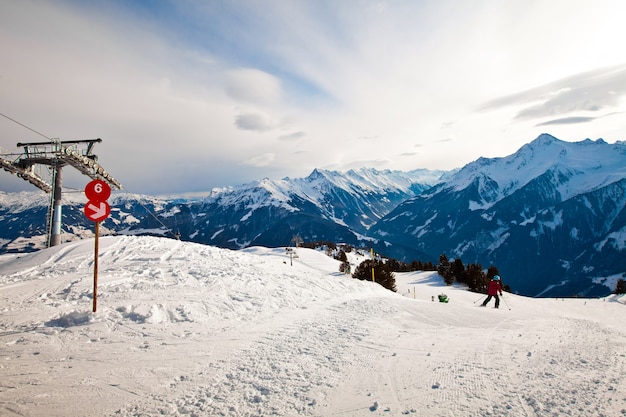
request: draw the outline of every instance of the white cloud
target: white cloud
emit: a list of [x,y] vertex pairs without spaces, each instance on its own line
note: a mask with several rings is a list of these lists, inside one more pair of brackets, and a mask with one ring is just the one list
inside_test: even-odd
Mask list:
[[270,103],[270,104],[278,102],[282,95],[281,84],[279,79],[263,71],[247,68],[249,69],[240,69],[231,71],[227,74],[226,91],[231,97],[238,101],[265,104]]
[[[572,75],[532,89],[505,96],[492,101],[483,106],[482,110],[505,106],[515,106],[521,108],[516,115],[516,119],[531,119],[535,120],[539,118],[564,116],[573,113],[586,114],[595,113],[603,110],[610,112],[620,108],[622,98],[626,97],[626,64],[615,67],[601,68],[579,74]],[[583,122],[593,120],[590,116],[578,116],[576,120]],[[548,121],[542,124],[550,124]]]
[[284,141],[296,141],[302,139],[306,137],[306,133],[301,131],[297,131],[299,132],[295,132],[288,134],[279,136],[278,139]]
[[[103,137],[97,150],[105,167],[134,192],[165,192],[207,189],[244,182],[271,174],[294,177],[308,174],[314,167],[358,167],[359,163],[394,169],[455,168],[481,156],[504,156],[544,131],[537,124],[549,125],[551,134],[569,141],[601,136],[608,140],[625,139],[620,117],[606,117],[625,111],[623,77],[606,73],[606,68],[623,68],[622,39],[626,39],[626,27],[620,20],[626,3],[603,0],[597,2],[517,0],[498,3],[480,0],[471,4],[455,2],[297,2],[267,1],[260,8],[254,3],[222,2],[218,13],[213,2],[120,2],[1,2],[0,12],[0,111],[51,136],[66,139]],[[5,120],[0,120],[0,147],[11,150],[17,141],[41,139]],[[482,102],[490,105],[476,113]],[[176,169],[165,170],[174,160]]]
[[257,113],[245,113],[243,114],[238,114],[235,118],[235,123],[238,128],[243,130],[247,130],[263,132],[269,130],[276,128],[276,123],[272,122],[269,117],[263,114]]
[[261,155],[256,156],[244,161],[244,164],[249,165],[255,167],[266,167],[272,164],[275,160],[275,155],[272,153],[266,153]]

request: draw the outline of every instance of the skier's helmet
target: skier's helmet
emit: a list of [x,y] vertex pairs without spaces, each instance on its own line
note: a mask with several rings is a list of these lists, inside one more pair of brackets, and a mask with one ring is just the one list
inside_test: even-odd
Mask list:
[[500,280],[500,276],[499,275],[495,275],[493,278],[494,281],[498,281]]

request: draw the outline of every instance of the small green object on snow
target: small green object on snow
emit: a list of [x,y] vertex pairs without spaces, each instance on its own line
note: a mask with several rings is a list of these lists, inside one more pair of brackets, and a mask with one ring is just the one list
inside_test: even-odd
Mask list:
[[439,294],[441,295],[438,295],[439,302],[446,303],[448,303],[449,299],[448,299],[447,295],[443,294]]

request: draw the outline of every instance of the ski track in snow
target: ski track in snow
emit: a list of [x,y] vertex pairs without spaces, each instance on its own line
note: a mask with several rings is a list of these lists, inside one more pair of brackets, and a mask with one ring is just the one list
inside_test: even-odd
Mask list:
[[[98,313],[91,313],[93,282],[93,244],[78,242],[27,255],[0,256],[0,416],[269,416],[467,416],[626,416],[626,343],[624,298],[615,296],[600,300],[537,300],[505,294],[501,309],[477,308],[477,295],[459,288],[444,287],[433,273],[397,274],[399,293],[394,294],[372,283],[354,280],[338,273],[338,263],[318,252],[298,249],[300,257],[290,266],[288,257],[278,249],[254,248],[238,252],[159,238],[111,237],[100,240]],[[449,305],[431,301],[431,297],[443,291],[451,297]]]

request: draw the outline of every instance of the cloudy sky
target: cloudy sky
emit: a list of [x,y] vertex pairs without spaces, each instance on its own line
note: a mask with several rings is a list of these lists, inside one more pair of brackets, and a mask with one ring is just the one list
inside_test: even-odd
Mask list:
[[[103,166],[133,194],[155,194],[202,191],[264,178],[303,177],[314,168],[341,170],[362,167],[405,170],[420,168],[453,169],[481,157],[507,156],[545,131],[567,141],[603,138],[609,143],[626,139],[626,55],[624,51],[626,3],[622,0],[416,0],[394,1],[354,0],[239,0],[47,1],[5,0],[0,2],[0,143],[1,153],[18,152],[17,142],[103,138],[94,150]],[[33,187],[1,171],[0,191],[14,191]],[[68,184],[81,188],[88,181],[78,176]]]

